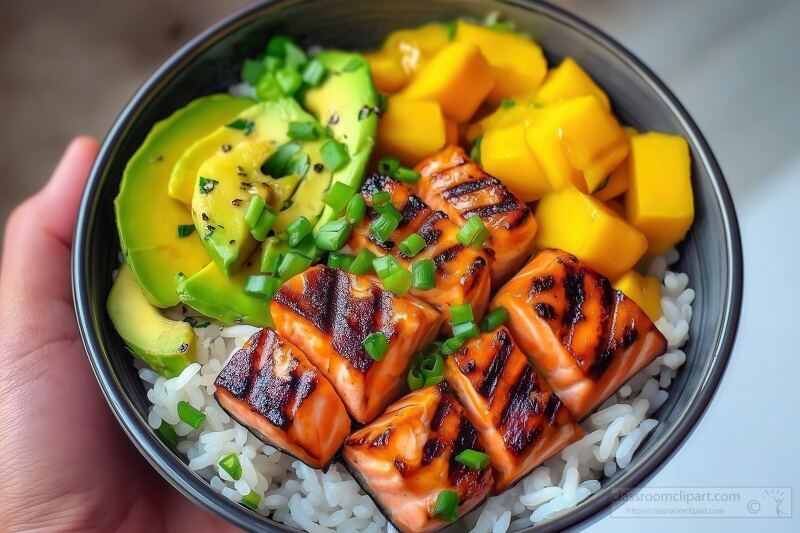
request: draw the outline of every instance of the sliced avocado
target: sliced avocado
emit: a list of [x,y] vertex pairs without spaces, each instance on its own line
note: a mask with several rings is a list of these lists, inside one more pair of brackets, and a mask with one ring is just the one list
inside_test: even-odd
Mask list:
[[[350,157],[348,164],[334,173],[332,183],[340,182],[357,190],[361,185],[366,167],[376,139],[378,116],[378,95],[374,85],[366,59],[360,54],[329,50],[321,52],[316,57],[326,68],[329,74],[324,83],[316,88],[309,89],[305,94],[304,105],[323,125],[329,126],[334,138],[346,146]],[[339,216],[326,205],[316,224],[315,233],[324,224]],[[319,202],[327,187],[323,190],[314,191],[314,197],[305,196],[301,201],[308,202],[312,198]]]
[[272,327],[272,320],[269,311],[269,301],[261,298],[243,293],[247,276],[260,274],[260,258],[257,252],[246,261],[241,270],[231,277],[226,277],[214,261],[210,263],[198,273],[182,282],[179,291],[181,301],[201,313],[229,325],[241,323],[259,327]]
[[220,125],[228,122],[244,109],[252,105],[252,100],[219,94],[198,98],[154,126],[126,166],[115,202],[116,219],[122,249],[133,275],[152,304],[161,307],[168,307],[178,303],[176,276],[181,272],[189,276],[203,268],[210,260],[197,233],[182,238],[178,237],[178,226],[192,224],[191,214],[187,208],[167,195],[167,183],[174,164],[184,151],[198,139],[210,133]]
[[195,335],[191,326],[184,322],[176,322],[163,317],[157,309],[149,303],[127,264],[123,264],[113,285],[107,301],[107,310],[116,330],[136,356],[156,371],[168,378],[174,377],[195,360]]

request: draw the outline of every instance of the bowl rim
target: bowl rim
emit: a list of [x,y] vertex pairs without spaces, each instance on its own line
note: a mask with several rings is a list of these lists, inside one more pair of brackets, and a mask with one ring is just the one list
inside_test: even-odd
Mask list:
[[[293,0],[261,0],[227,16],[194,37],[170,56],[139,88],[117,117],[103,142],[83,193],[74,234],[71,265],[74,306],[83,343],[93,371],[113,414],[141,454],[175,488],[191,500],[245,530],[296,531],[290,527],[272,521],[229,500],[213,489],[157,437],[130,401],[103,353],[100,336],[94,327],[89,292],[92,283],[87,276],[89,232],[95,216],[93,207],[100,188],[100,178],[116,154],[120,140],[127,132],[134,118],[178,71],[190,63],[220,39],[260,16],[261,12]],[[629,50],[602,31],[569,11],[540,0],[504,0],[508,4],[537,12],[584,35],[622,61],[628,69],[644,81],[678,120],[697,150],[697,163],[706,168],[721,214],[729,269],[720,329],[709,358],[710,368],[705,380],[674,422],[674,430],[662,436],[648,453],[637,456],[633,468],[626,469],[618,479],[566,513],[533,527],[538,531],[556,531],[597,520],[608,514],[620,491],[636,491],[662,467],[684,443],[704,415],[718,388],[730,358],[740,318],[743,281],[743,259],[740,232],[734,205],[722,172],[708,143],[687,111],[661,79]]]

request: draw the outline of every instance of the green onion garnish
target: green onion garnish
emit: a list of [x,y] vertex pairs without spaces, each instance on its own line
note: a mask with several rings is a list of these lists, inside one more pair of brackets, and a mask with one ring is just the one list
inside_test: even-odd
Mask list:
[[407,257],[413,257],[425,248],[426,244],[425,240],[417,233],[412,233],[400,242],[398,246],[401,252]]
[[288,66],[278,70],[274,73],[275,79],[281,89],[282,93],[287,96],[292,96],[302,85],[302,78],[299,72],[294,68]]
[[316,124],[310,122],[290,121],[287,134],[290,139],[297,140],[314,140],[318,138],[319,134],[319,130]]
[[366,211],[366,202],[361,194],[354,194],[349,200],[347,204],[345,217],[347,221],[354,225],[359,224],[364,218]]
[[301,145],[296,142],[291,142],[283,145],[270,155],[262,166],[261,171],[266,175],[275,178],[279,178],[285,175],[285,170],[293,156],[301,149]]
[[379,191],[371,196],[371,202],[373,207],[377,210],[387,205],[391,205],[392,197],[390,193],[386,191]]
[[282,251],[281,242],[278,237],[273,236],[266,239],[262,246],[261,264],[260,271],[266,273],[276,273],[280,260]]
[[385,255],[387,256],[375,257],[372,261],[372,265],[377,275],[382,278],[389,274],[389,272],[400,267],[400,265],[394,257],[390,255]]
[[292,247],[293,251],[308,258],[316,258],[319,250],[316,245],[315,240],[313,233],[311,233],[301,240],[296,246]]
[[280,58],[267,55],[264,58],[262,62],[267,72],[273,73],[284,66],[284,61]]
[[340,219],[329,222],[323,225],[320,229],[315,242],[320,249],[328,251],[334,251],[339,249],[346,243],[350,236],[351,229],[351,225],[345,220]]
[[207,194],[211,193],[219,182],[220,181],[213,179],[200,176],[198,180],[198,185],[200,194]]
[[256,86],[256,95],[260,101],[269,101],[278,99],[283,97],[282,90],[275,77],[274,72],[267,72],[260,78]]
[[349,272],[355,275],[364,275],[368,273],[372,267],[375,256],[373,253],[366,249],[362,249],[355,258],[349,268]]
[[397,169],[392,177],[400,181],[407,183],[415,183],[419,181],[421,177],[421,174],[415,170],[404,167],[401,167]]
[[388,341],[385,334],[380,331],[369,334],[364,340],[362,344],[367,352],[373,360],[380,361],[388,350]]
[[245,135],[249,135],[253,130],[256,124],[251,120],[240,118],[238,118],[225,125],[227,127],[233,129],[242,131]]
[[459,497],[458,493],[452,490],[444,490],[438,494],[433,513],[434,517],[445,521],[452,522],[456,521],[458,518],[458,513]]
[[330,268],[337,268],[346,271],[348,271],[354,260],[354,256],[347,254],[336,252],[331,252],[328,257],[327,266]]
[[456,461],[474,470],[481,470],[485,468],[489,465],[489,456],[485,453],[471,449],[466,449],[459,453],[455,458]]
[[267,275],[250,275],[246,278],[243,292],[246,294],[267,300],[273,297],[279,288],[281,283],[277,278]]
[[330,139],[320,146],[320,153],[323,159],[325,165],[331,172],[335,172],[339,170],[349,162],[350,158],[343,144],[333,139]]
[[185,401],[180,401],[177,406],[177,412],[180,419],[191,427],[195,429],[199,428],[206,420],[206,415],[201,411],[195,408]]
[[420,369],[417,365],[413,365],[409,371],[407,377],[407,382],[411,391],[416,390],[423,387],[426,379],[422,375]]
[[516,102],[512,99],[509,98],[505,98],[501,101],[500,106],[504,109],[509,109],[515,106]]
[[463,303],[465,304],[454,305],[450,305],[451,323],[456,324],[474,321],[474,316],[471,304],[469,303]]
[[481,165],[481,150],[482,134],[476,138],[470,151],[470,158],[476,163]]
[[235,453],[230,453],[219,460],[218,464],[232,479],[237,480],[241,479],[242,469],[238,457]]
[[399,296],[406,295],[411,287],[411,273],[406,269],[398,266],[397,268],[393,269],[385,276],[381,278],[382,283],[385,289]]
[[271,37],[267,44],[266,53],[269,56],[283,58],[286,54],[286,45],[295,43],[291,37],[284,35],[276,35]]
[[486,315],[480,323],[482,331],[487,332],[494,330],[505,323],[509,317],[507,310],[503,307],[498,307]]
[[444,369],[444,360],[440,355],[436,354],[424,357],[420,363],[420,371],[423,376],[427,378],[430,377],[438,377],[442,376]]
[[465,246],[480,246],[484,244],[489,237],[489,233],[480,217],[476,216],[472,216],[467,221],[460,229],[457,235],[458,241]]
[[436,283],[435,272],[435,262],[431,259],[423,259],[414,262],[411,267],[412,279],[412,286],[417,289],[426,290],[434,288]]
[[390,212],[385,212],[372,222],[370,226],[370,233],[381,242],[385,242],[397,228],[401,218]]
[[475,322],[461,322],[463,323],[454,324],[452,328],[454,337],[461,339],[462,341],[466,341],[474,338],[479,335],[479,330]]
[[241,79],[251,85],[255,86],[259,79],[264,73],[266,70],[264,62],[250,59],[246,59],[242,65],[241,74]]
[[295,247],[307,236],[311,234],[312,230],[312,225],[305,216],[298,216],[286,229],[288,236],[288,243],[290,247]]
[[318,59],[313,59],[305,65],[302,74],[303,81],[308,85],[312,87],[316,87],[320,85],[324,79],[326,73],[324,65]]
[[305,178],[311,165],[310,156],[306,153],[299,153],[293,156],[284,171],[285,175],[298,175],[301,179]]
[[445,355],[449,355],[454,353],[463,346],[464,340],[455,336],[444,341],[442,348],[442,353]]
[[263,209],[255,226],[251,230],[251,234],[257,241],[263,241],[267,236],[271,230],[277,218],[277,216],[268,209]]
[[288,42],[285,46],[285,62],[288,67],[295,69],[304,65],[308,60],[304,51],[293,42]]
[[379,172],[383,175],[393,177],[396,170],[401,167],[401,162],[399,158],[391,156],[387,156],[380,159],[377,167]]
[[164,421],[162,421],[161,425],[156,431],[163,441],[170,446],[175,447],[177,444],[178,438],[176,433],[174,429],[171,425]]
[[183,238],[188,236],[195,232],[195,226],[192,224],[188,224],[186,225],[177,225],[177,234],[178,238]]
[[254,511],[256,511],[259,505],[261,498],[261,496],[254,491],[250,491],[247,495],[242,498],[241,503],[245,506]]
[[328,190],[323,197],[323,202],[330,207],[337,213],[342,213],[356,190],[340,182],[335,182]]
[[245,216],[244,217],[248,225],[251,229],[255,227],[265,207],[265,200],[259,195],[252,196],[245,212]]
[[277,273],[282,280],[285,280],[293,276],[302,272],[311,265],[311,259],[296,252],[288,252],[283,256],[279,265]]

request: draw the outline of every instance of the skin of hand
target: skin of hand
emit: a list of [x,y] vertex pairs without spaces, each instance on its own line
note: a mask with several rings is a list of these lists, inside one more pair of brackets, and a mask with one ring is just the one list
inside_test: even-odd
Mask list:
[[15,209],[7,222],[0,274],[0,378],[0,458],[0,531],[187,531],[228,530],[233,528],[190,502],[158,476],[133,447],[113,417],[93,376],[78,332],[71,293],[70,266],[71,241],[82,189],[98,150],[97,140],[82,136],[71,143],[46,186]]

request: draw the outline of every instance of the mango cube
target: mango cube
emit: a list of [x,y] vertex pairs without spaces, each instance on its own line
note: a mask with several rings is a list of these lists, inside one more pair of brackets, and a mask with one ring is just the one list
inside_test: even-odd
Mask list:
[[498,31],[482,26],[459,20],[456,27],[455,41],[477,45],[494,70],[495,84],[489,96],[491,102],[498,103],[505,98],[534,95],[547,74],[547,63],[541,48],[529,38],[515,33]]
[[[600,184],[593,194],[598,199],[608,203],[608,201],[621,195],[628,189],[629,180],[628,173],[630,154],[630,150],[627,158],[619,164],[611,173],[608,177],[606,182]],[[635,129],[627,126],[622,126],[623,131],[629,140],[638,133]]]
[[445,119],[439,104],[435,102],[410,100],[397,96],[389,97],[387,109],[381,117],[378,124],[377,152],[381,155],[391,155],[399,157],[406,165],[413,166],[424,158],[440,150],[446,143],[446,126]]
[[539,227],[536,237],[536,245],[539,249],[548,248],[559,249],[573,254],[610,279],[616,279],[632,268],[647,250],[647,240],[643,234],[599,201],[573,188],[549,193],[540,200],[535,214]]
[[613,286],[639,305],[654,322],[662,315],[661,300],[661,283],[657,278],[650,276],[644,276],[632,270],[624,274],[613,283]]
[[539,163],[531,151],[526,141],[525,125],[518,124],[507,127],[492,129],[485,133],[481,142],[481,163],[485,170],[499,179],[517,196],[527,203],[538,199],[550,189],[549,184]]
[[384,93],[394,93],[402,89],[405,85],[407,81],[407,75],[403,69],[399,60],[391,55],[381,52],[364,54],[369,64],[374,84],[377,90]]
[[694,206],[690,170],[690,156],[687,141],[681,137],[659,133],[649,133],[635,136],[631,139],[631,154],[629,158],[629,187],[626,197],[626,211],[628,220],[646,236],[650,244],[649,253],[654,255],[664,253],[684,238],[694,219]]
[[537,159],[549,183],[550,189],[557,190],[572,188],[576,188],[582,192],[586,192],[586,184],[582,174],[572,166],[562,148],[559,133],[559,123],[556,115],[548,108],[538,115],[537,120],[530,124],[527,128],[526,140],[531,150]]
[[495,128],[501,128],[518,124],[525,124],[526,126],[536,121],[537,117],[542,111],[542,106],[533,100],[525,99],[508,99],[504,105],[500,105],[496,110],[479,121],[471,125],[468,131],[468,140],[472,141],[480,134]]
[[605,109],[610,111],[611,107],[608,96],[580,66],[576,61],[567,56],[558,67],[551,69],[537,93],[537,100],[544,104],[550,104],[588,95],[593,95],[598,99]]
[[477,46],[469,43],[453,42],[439,51],[420,71],[402,93],[407,99],[435,101],[439,103],[445,115],[459,122],[465,122],[472,116],[489,93],[494,83],[494,77],[491,67]]

